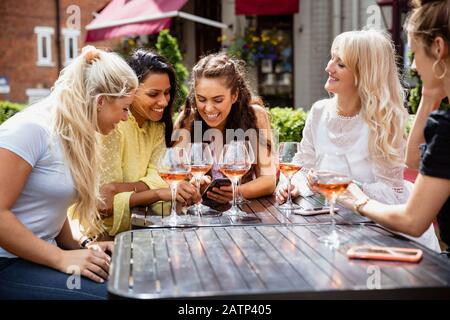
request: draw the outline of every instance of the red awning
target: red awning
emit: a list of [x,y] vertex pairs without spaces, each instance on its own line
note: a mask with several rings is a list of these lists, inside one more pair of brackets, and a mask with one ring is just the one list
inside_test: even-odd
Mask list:
[[110,4],[86,27],[87,32],[86,39],[87,42],[97,41],[119,37],[152,34],[160,32],[161,30],[170,26],[170,17],[176,16],[179,9],[188,1],[186,0],[112,0]]
[[299,12],[299,4],[300,0],[235,0],[235,9],[236,15],[272,15],[293,14]]

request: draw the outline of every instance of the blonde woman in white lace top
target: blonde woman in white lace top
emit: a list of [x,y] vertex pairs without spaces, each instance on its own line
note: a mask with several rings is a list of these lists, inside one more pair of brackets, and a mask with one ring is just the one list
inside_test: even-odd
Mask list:
[[[404,92],[396,69],[394,48],[388,36],[377,30],[349,31],[340,35],[334,40],[331,51],[331,58],[325,70],[329,76],[324,88],[335,97],[316,102],[309,113],[303,133],[300,152],[295,158],[305,168],[293,178],[294,189],[290,192],[293,197],[301,194],[305,196],[313,194],[306,185],[305,172],[314,167],[317,156],[326,152],[345,153],[351,167],[353,179],[361,184],[363,191],[373,199],[381,200],[386,203],[395,204],[405,203],[409,195],[409,191],[403,179],[403,175],[406,140],[404,135],[407,113],[404,107]],[[428,233],[416,240],[434,249],[440,248],[431,225]],[[287,195],[287,187],[279,186],[277,194],[277,202],[284,202]]]
[[[361,184],[365,192],[375,198],[394,204],[406,202],[409,194],[403,179],[403,164],[387,160],[374,161],[371,157],[369,151],[369,127],[359,112],[353,116],[342,116],[337,109],[337,98],[319,100],[313,106],[309,113],[303,133],[303,139],[301,143],[301,152],[296,155],[295,160],[303,165],[303,172],[314,167],[317,156],[324,153],[345,153],[351,167],[353,179]],[[301,173],[293,177],[303,195],[312,194],[303,179]],[[397,148],[399,156],[403,156],[405,152],[405,140]]]

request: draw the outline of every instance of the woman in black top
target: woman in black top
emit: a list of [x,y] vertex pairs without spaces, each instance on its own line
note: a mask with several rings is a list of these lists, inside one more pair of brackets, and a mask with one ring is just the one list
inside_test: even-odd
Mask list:
[[351,184],[346,195],[340,198],[340,203],[349,208],[394,231],[402,232],[413,236],[420,237],[437,215],[442,239],[450,245],[450,111],[436,111],[443,97],[450,97],[450,2],[445,0],[418,0],[413,1],[415,8],[407,23],[408,38],[414,58],[413,62],[423,82],[422,100],[409,138],[406,162],[409,167],[420,167],[420,173],[417,178],[410,198],[405,205],[387,205],[368,198],[356,185]]
[[[420,167],[420,171],[421,175],[443,179],[450,181],[450,110],[446,111],[435,111],[430,114],[424,132],[426,144],[421,145],[421,155],[422,161]],[[441,237],[445,243],[450,244],[450,197],[449,196],[439,212],[441,213],[437,216],[438,223],[440,227]],[[444,192],[445,187],[441,192]]]

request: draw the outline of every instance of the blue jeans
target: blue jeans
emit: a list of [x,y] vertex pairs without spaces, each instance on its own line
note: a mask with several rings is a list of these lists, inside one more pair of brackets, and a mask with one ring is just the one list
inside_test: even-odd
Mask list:
[[[70,275],[58,271],[53,269],[18,258],[0,258],[0,299],[16,299],[20,300],[24,299],[35,300],[39,299],[80,300],[98,300],[107,298],[107,282],[100,284],[83,277],[79,278],[79,286],[76,286],[77,282],[69,280]],[[74,286],[79,288],[69,289],[68,282]]]

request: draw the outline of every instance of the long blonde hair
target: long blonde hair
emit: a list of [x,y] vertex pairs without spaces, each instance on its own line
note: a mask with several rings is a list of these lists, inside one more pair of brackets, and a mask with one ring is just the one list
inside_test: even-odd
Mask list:
[[107,99],[113,99],[128,96],[133,89],[137,88],[138,82],[136,75],[124,60],[114,53],[99,50],[92,46],[87,46],[75,60],[62,70],[48,99],[54,108],[53,128],[61,143],[65,158],[68,163],[76,191],[76,197],[73,211],[81,224],[86,227],[85,233],[91,235],[97,235],[103,232],[100,214],[97,209],[97,203],[101,201],[99,193],[99,162],[98,147],[99,130],[97,116],[97,105],[99,97],[103,96]]
[[375,162],[390,161],[400,164],[404,162],[404,149],[405,132],[404,130],[408,114],[404,106],[405,93],[401,83],[395,60],[395,51],[393,43],[387,34],[381,31],[373,30],[364,30],[346,32],[337,36],[332,45],[332,52],[336,52],[348,68],[355,73],[355,82],[361,102],[361,113],[364,120],[369,126],[369,153]]

